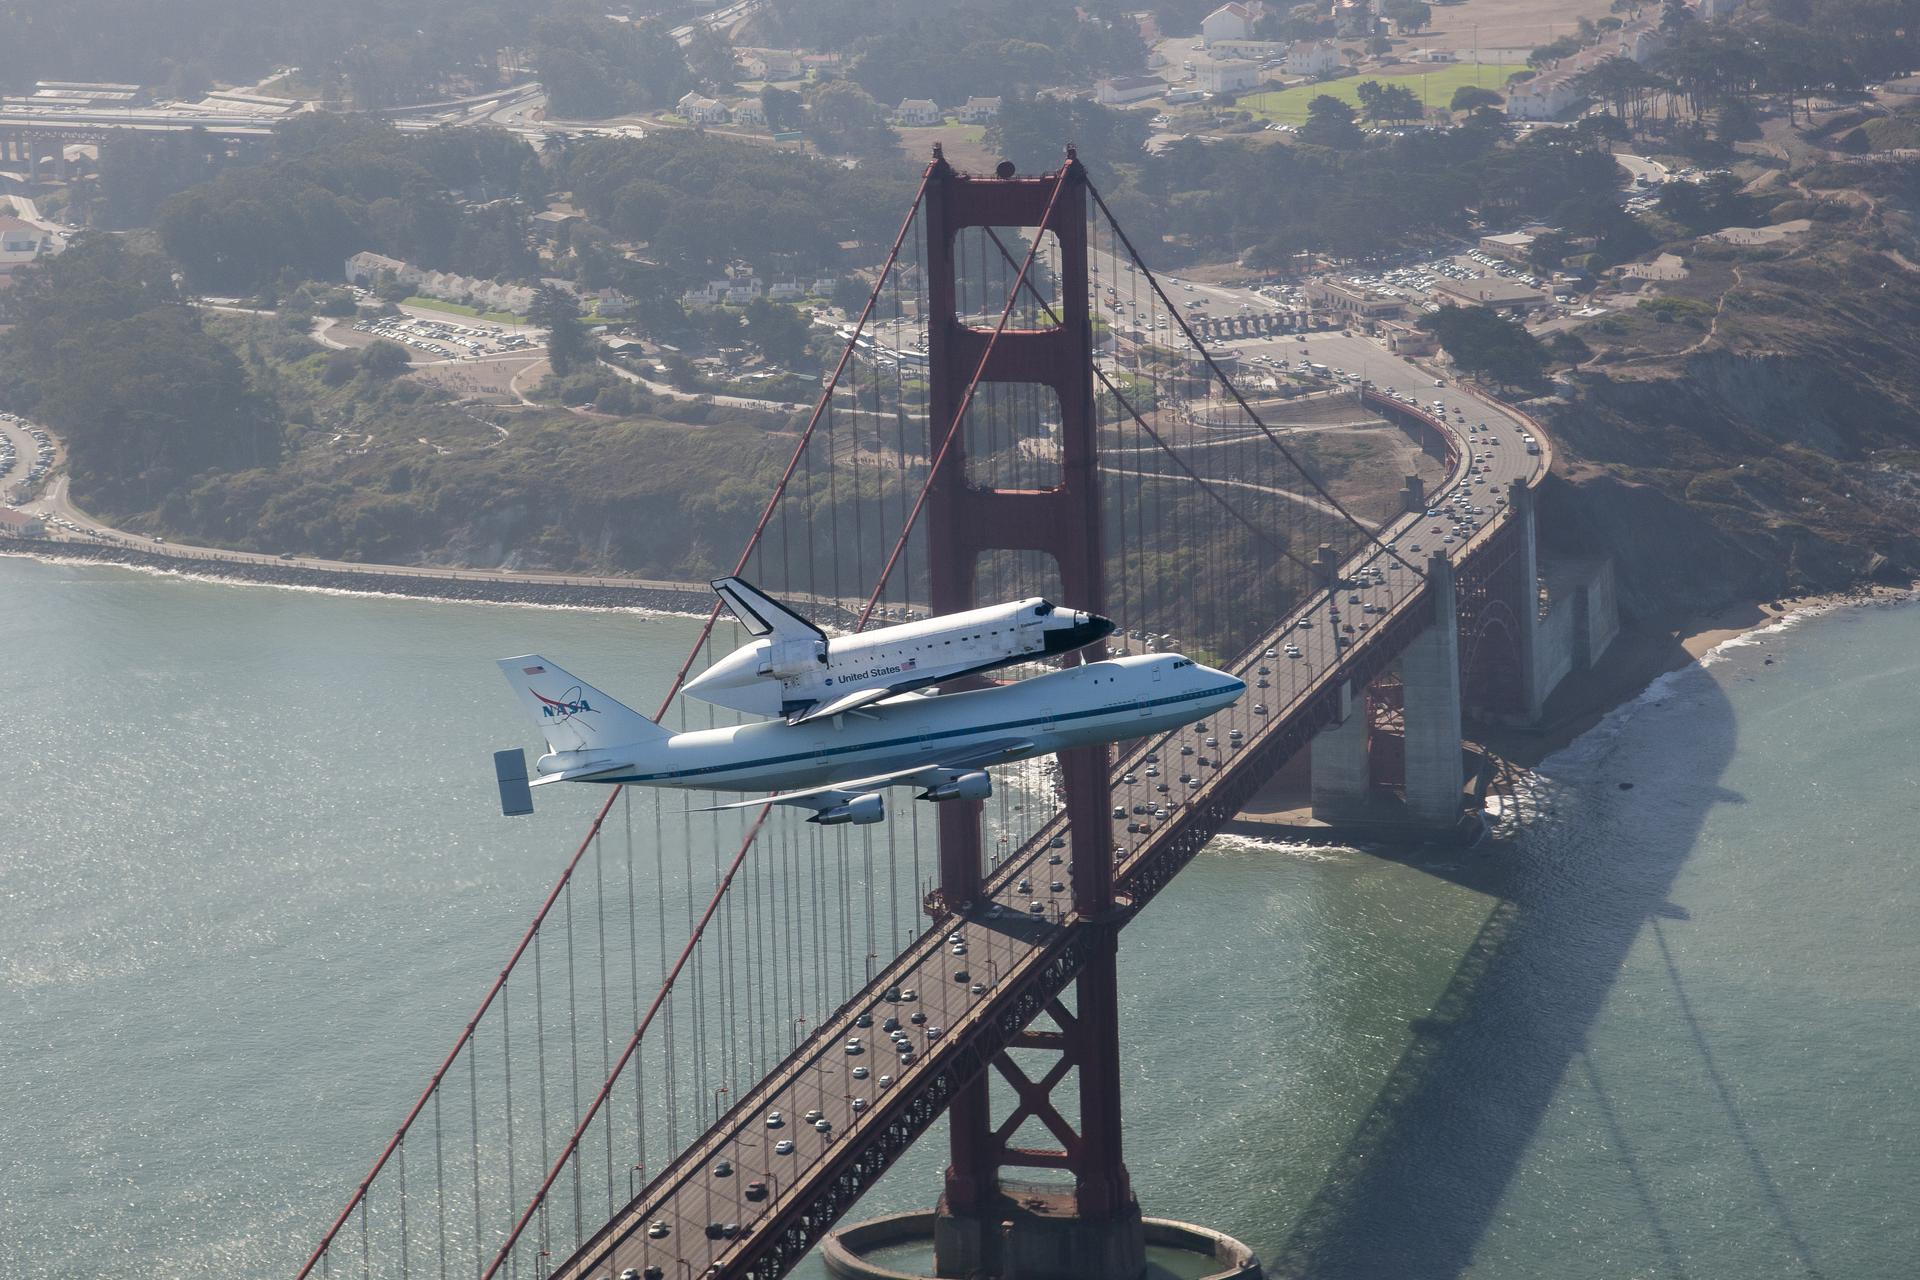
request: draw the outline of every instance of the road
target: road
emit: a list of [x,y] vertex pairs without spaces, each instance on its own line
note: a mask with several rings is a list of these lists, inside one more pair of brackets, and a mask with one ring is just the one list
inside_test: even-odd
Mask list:
[[[791,1057],[671,1163],[592,1242],[558,1269],[557,1280],[584,1280],[648,1265],[735,1274],[783,1245],[783,1231],[811,1211],[823,1185],[858,1152],[886,1151],[912,1140],[929,1091],[959,1064],[1004,1048],[1003,997],[1031,988],[1042,965],[1071,973],[1072,879],[1064,821],[1058,814],[1033,840],[990,868],[985,900],[930,931],[893,962],[830,1025],[813,1028]],[[1426,559],[1412,544],[1458,556],[1493,529],[1487,522],[1467,542],[1429,533],[1431,517],[1410,512],[1383,535],[1410,564],[1371,544],[1341,567],[1346,584],[1286,617],[1231,668],[1249,682],[1248,694],[1233,708],[1135,747],[1119,761],[1112,793],[1115,884],[1137,910],[1165,881],[1161,873],[1192,853],[1180,835],[1184,815],[1212,812],[1216,786],[1226,786],[1233,762],[1326,692],[1358,634],[1376,626],[1419,625],[1412,607],[1423,596]],[[1379,384],[1443,403],[1460,455],[1445,488],[1464,485],[1477,496],[1539,475],[1549,459],[1524,452],[1518,419],[1451,385],[1434,388],[1432,375],[1361,340],[1326,334],[1309,340],[1319,360],[1366,361]],[[906,1037],[898,1049],[888,1040],[890,1018]],[[809,1222],[793,1248],[804,1247],[820,1224]]]
[[195,545],[151,537],[113,528],[94,519],[71,500],[66,475],[56,475],[37,498],[22,505],[20,509],[47,517],[60,517],[93,536],[79,535],[75,540],[104,542],[168,556],[272,567],[293,567],[337,572],[456,581],[647,589],[710,595],[708,583],[623,577],[606,577],[559,573],[458,569],[428,566],[344,561],[304,556],[287,557]]

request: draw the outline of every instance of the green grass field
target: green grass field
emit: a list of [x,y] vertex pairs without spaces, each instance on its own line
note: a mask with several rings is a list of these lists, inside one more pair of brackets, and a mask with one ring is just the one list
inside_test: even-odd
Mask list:
[[420,296],[410,296],[403,301],[405,305],[440,311],[483,320],[491,323],[523,325],[527,323],[526,318],[503,312],[485,312],[473,306]]
[[1436,64],[1429,72],[1386,75],[1362,74],[1323,83],[1303,85],[1279,91],[1239,96],[1236,106],[1268,120],[1294,124],[1305,122],[1308,102],[1322,94],[1329,94],[1359,108],[1358,85],[1371,79],[1385,85],[1403,85],[1411,89],[1430,108],[1446,109],[1457,87],[1475,85],[1504,93],[1509,75],[1529,69],[1523,64]]

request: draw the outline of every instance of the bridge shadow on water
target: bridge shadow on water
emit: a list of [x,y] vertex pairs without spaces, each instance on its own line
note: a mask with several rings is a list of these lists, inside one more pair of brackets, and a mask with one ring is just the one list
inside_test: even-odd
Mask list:
[[[1685,787],[1663,785],[1658,813],[1671,820],[1634,825],[1630,839],[1562,839],[1579,819],[1548,796],[1525,837],[1504,839],[1421,867],[1499,899],[1430,1013],[1414,1023],[1412,1040],[1312,1200],[1294,1224],[1268,1274],[1322,1280],[1440,1280],[1467,1272],[1563,1080],[1591,1090],[1602,1126],[1661,1258],[1660,1273],[1677,1278],[1689,1275],[1669,1222],[1619,1119],[1606,1080],[1587,1051],[1587,1039],[1637,938],[1651,929],[1676,998],[1678,1016],[1711,1084],[1725,1127],[1750,1164],[1765,1212],[1788,1243],[1794,1276],[1821,1275],[1713,1056],[1662,931],[1688,916],[1668,896],[1713,807],[1742,800],[1715,785],[1732,756],[1736,735],[1731,709],[1717,684],[1689,676],[1687,738],[1702,745]],[[1616,788],[1615,778],[1587,776],[1580,786]],[[1535,1275],[1551,1271],[1551,1260],[1540,1258]]]

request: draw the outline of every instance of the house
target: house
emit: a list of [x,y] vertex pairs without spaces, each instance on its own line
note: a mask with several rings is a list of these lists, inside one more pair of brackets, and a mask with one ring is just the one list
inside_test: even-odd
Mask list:
[[1208,50],[1209,56],[1215,60],[1230,59],[1244,59],[1256,61],[1276,60],[1284,57],[1288,46],[1282,42],[1249,39],[1216,41]]
[[710,280],[699,286],[684,291],[680,298],[682,302],[689,305],[716,305],[725,300],[728,290],[732,284],[731,279]]
[[1350,282],[1330,279],[1309,282],[1305,291],[1309,302],[1315,310],[1368,319],[1397,318],[1405,313],[1405,299],[1381,293]]
[[530,220],[533,232],[544,242],[555,245],[564,245],[568,243],[573,229],[584,221],[583,216],[576,212],[553,210],[545,210],[532,216]]
[[0,507],[0,535],[19,537],[36,538],[42,536],[46,530],[41,516],[25,512]]
[[911,126],[929,126],[938,125],[943,122],[943,113],[934,101],[927,99],[903,99],[893,113],[893,118],[896,123]]
[[1249,0],[1245,3],[1235,0],[1231,0],[1206,15],[1201,22],[1201,39],[1210,48],[1218,40],[1245,40],[1251,38],[1256,24],[1266,11],[1262,0]]
[[1338,45],[1329,40],[1310,41],[1302,40],[1291,45],[1284,56],[1283,69],[1289,75],[1318,77],[1327,75],[1345,66]]
[[344,278],[350,284],[368,286],[375,284],[382,273],[390,273],[400,282],[411,284],[419,279],[420,273],[405,262],[369,251],[354,254],[345,261]]
[[1535,239],[1535,234],[1523,231],[1502,234],[1484,235],[1479,239],[1479,248],[1484,252],[1517,264],[1525,264]]
[[998,116],[1002,99],[998,96],[988,97],[970,96],[964,105],[956,110],[956,116],[962,123],[981,124],[988,122]]
[[1096,85],[1095,101],[1104,105],[1121,105],[1159,96],[1167,90],[1167,82],[1158,76],[1125,76],[1099,80]]
[[677,113],[698,124],[724,123],[731,119],[731,113],[726,104],[714,99],[705,97],[690,91],[675,104]]
[[1479,277],[1466,280],[1440,279],[1432,286],[1435,299],[1445,304],[1482,306],[1494,311],[1523,314],[1547,305],[1551,297],[1541,289],[1501,277]]
[[1261,66],[1253,61],[1228,60],[1210,62],[1200,69],[1198,79],[1202,88],[1209,92],[1228,93],[1258,86],[1261,82]]
[[763,128],[768,124],[763,104],[756,98],[744,98],[730,106],[734,121],[742,125]]
[[1728,16],[1740,7],[1741,0],[1698,0],[1698,11],[1701,18],[1708,20],[1714,20]]
[[1413,325],[1391,321],[1383,321],[1380,326],[1390,353],[1406,356],[1429,356],[1435,354],[1438,348],[1437,340],[1434,335]]
[[748,79],[766,81],[783,81],[803,78],[807,69],[801,55],[785,50],[754,48],[734,51]]
[[40,227],[11,216],[0,215],[0,254],[13,255],[24,255],[29,260],[51,250],[53,243],[51,234]]
[[1615,35],[1616,39],[1603,42],[1609,53],[1627,57],[1636,63],[1645,64],[1664,50],[1668,44],[1668,37],[1661,28],[1658,17],[1644,16],[1625,24]]
[[1528,120],[1556,120],[1583,99],[1576,85],[1581,72],[1571,68],[1555,67],[1509,86],[1505,108],[1506,114],[1512,118]]
[[772,300],[790,300],[802,297],[805,293],[805,288],[799,281],[777,281],[768,286],[766,296]]

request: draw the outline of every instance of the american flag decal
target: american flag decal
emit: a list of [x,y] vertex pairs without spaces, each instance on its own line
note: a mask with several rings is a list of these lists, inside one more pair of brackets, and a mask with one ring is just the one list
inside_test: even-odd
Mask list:
[[536,675],[545,673],[546,669],[543,665],[536,665],[523,668],[523,674],[530,675]]
[[917,659],[912,658],[908,658],[902,661],[901,670],[910,670],[915,668],[917,664]]

